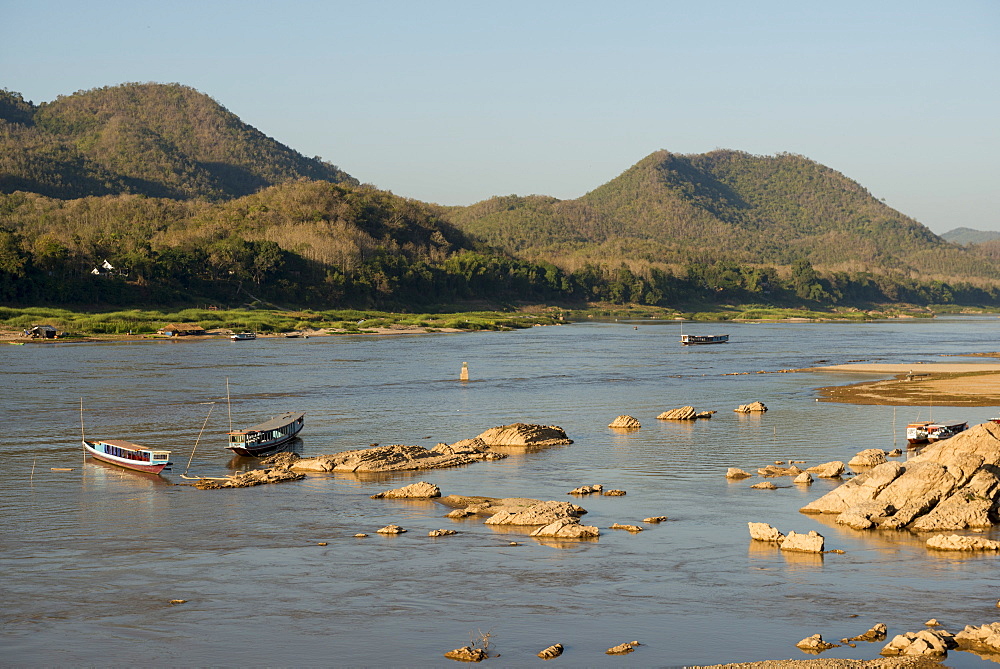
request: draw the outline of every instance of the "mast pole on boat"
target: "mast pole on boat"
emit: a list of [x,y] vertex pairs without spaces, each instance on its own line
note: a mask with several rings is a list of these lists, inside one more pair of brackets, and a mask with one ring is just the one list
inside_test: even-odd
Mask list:
[[83,406],[83,397],[81,397],[80,402],[80,409],[81,431],[81,435],[82,441],[85,441],[84,419]]
[[197,448],[198,444],[213,410],[214,408],[214,401],[210,405],[210,409],[197,438],[188,461],[183,477],[187,479],[186,474],[187,474]]
[[229,427],[230,433],[232,430],[231,404],[230,397],[229,383],[229,379],[227,376],[226,380],[227,392],[227,405],[229,417]]

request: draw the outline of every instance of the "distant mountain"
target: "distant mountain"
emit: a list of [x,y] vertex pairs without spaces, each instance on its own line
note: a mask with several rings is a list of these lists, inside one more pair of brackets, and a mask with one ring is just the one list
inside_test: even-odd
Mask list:
[[23,190],[61,199],[106,195],[133,194],[178,199],[201,198],[218,201],[247,195],[267,187],[301,178],[351,184],[358,181],[335,166],[316,158],[307,158],[248,125],[211,98],[191,88],[177,84],[132,83],[80,92],[35,106],[16,93],[0,89],[0,194]]
[[720,149],[706,154],[684,155],[661,151],[651,154],[613,180],[574,200],[564,201],[542,196],[504,196],[449,210],[450,218],[463,230],[509,252],[531,259],[545,258],[560,266],[574,268],[586,262],[674,265],[725,261],[786,266],[803,259],[826,271],[914,273],[922,278],[967,276],[1000,279],[1000,272],[992,261],[946,242],[921,224],[878,201],[865,188],[835,170],[798,155],[761,156]]
[[942,234],[941,237],[947,241],[955,244],[962,245],[980,244],[988,241],[1000,240],[1000,232],[994,231],[982,231],[963,227],[959,227]]

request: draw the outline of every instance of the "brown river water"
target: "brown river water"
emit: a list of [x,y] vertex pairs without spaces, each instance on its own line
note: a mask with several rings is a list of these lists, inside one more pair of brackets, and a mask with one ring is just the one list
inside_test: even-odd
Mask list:
[[[752,471],[778,460],[845,461],[861,449],[904,447],[905,422],[932,417],[986,421],[996,408],[878,407],[816,402],[816,388],[880,377],[829,372],[755,373],[852,361],[895,362],[942,361],[941,355],[997,350],[998,318],[983,316],[852,324],[686,324],[686,333],[730,334],[728,345],[681,347],[679,324],[654,321],[574,324],[512,332],[190,342],[52,343],[0,347],[2,458],[0,666],[453,666],[442,654],[491,632],[490,666],[537,666],[537,651],[558,642],[567,649],[557,662],[570,666],[679,666],[768,659],[809,659],[794,643],[816,632],[835,642],[884,621],[893,634],[918,630],[933,616],[952,632],[1000,619],[998,557],[934,554],[912,533],[858,532],[797,510],[837,484],[821,480],[806,488],[778,478],[779,490],[751,490],[754,479],[731,483],[723,476],[730,465]],[[306,425],[294,449],[307,456],[381,444],[448,444],[515,421],[562,426],[575,443],[448,470],[374,476],[312,475],[300,482],[233,490],[197,491],[180,474],[220,476],[255,464],[224,449],[231,411],[234,427],[245,427],[287,410],[305,411]],[[445,493],[572,500],[589,510],[583,522],[603,529],[596,541],[555,543],[470,520],[452,521],[437,502],[372,500],[370,494],[422,480],[438,484]],[[173,469],[159,476],[134,473],[85,459],[80,444],[80,398],[87,437],[118,438],[172,451]],[[747,521],[768,522],[784,532],[818,530],[840,554],[792,555],[749,541]],[[682,424],[655,420],[660,411],[685,405],[719,412],[711,419]],[[821,657],[875,659],[884,643],[862,643],[825,652]],[[592,482],[628,491],[625,497],[568,497],[567,491]],[[660,514],[670,519],[635,535],[606,528]],[[643,428],[626,434],[606,427],[620,413],[637,417]],[[945,666],[972,667],[990,663],[968,652],[951,652]],[[771,409],[764,415],[736,415],[734,407],[759,399]],[[643,644],[627,656],[607,656],[605,649],[634,639]],[[392,522],[409,531],[391,538],[374,532]],[[437,527],[457,529],[455,536],[428,538]],[[470,382],[457,381],[463,361],[469,363]]]

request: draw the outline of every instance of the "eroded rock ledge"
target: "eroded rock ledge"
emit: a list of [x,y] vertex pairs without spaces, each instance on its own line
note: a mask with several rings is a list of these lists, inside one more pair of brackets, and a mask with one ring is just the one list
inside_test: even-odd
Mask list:
[[974,427],[960,434],[927,447],[921,454],[901,463],[892,461],[873,467],[800,509],[804,513],[838,514],[837,522],[858,529],[878,528],[923,531],[957,530],[989,527],[997,522],[997,506],[1000,499],[1000,425],[989,422]]

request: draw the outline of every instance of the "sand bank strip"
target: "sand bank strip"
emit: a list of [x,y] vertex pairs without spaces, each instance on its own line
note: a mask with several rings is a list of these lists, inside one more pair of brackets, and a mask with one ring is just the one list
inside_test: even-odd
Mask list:
[[1000,372],[1000,363],[930,363],[917,362],[913,363],[853,363],[809,368],[801,371],[821,371],[900,374],[955,373]]

